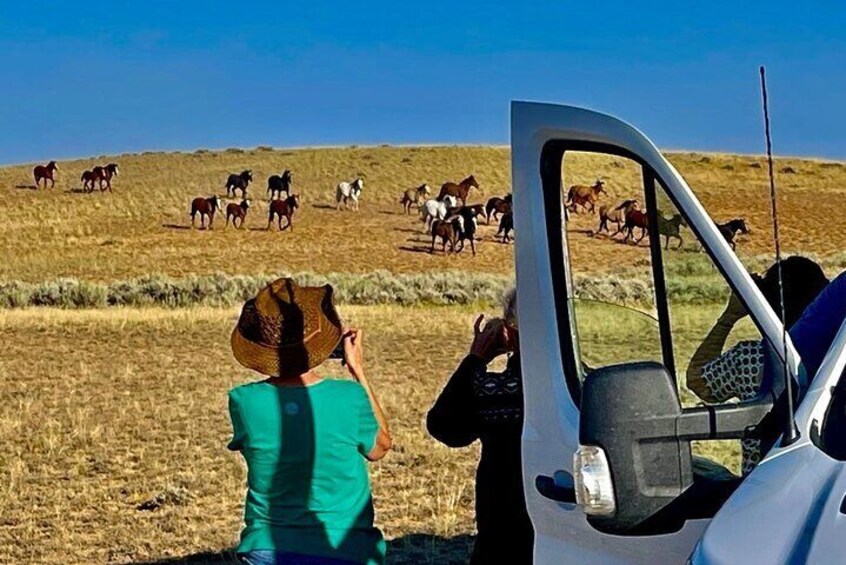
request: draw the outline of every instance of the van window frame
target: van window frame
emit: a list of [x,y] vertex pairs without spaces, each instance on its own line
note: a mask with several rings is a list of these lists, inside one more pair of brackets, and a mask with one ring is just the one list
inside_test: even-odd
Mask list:
[[[562,213],[564,209],[562,168],[565,155],[568,151],[574,151],[622,157],[641,165],[644,194],[651,231],[657,227],[656,180],[663,193],[669,198],[732,292],[737,294],[744,306],[749,308],[723,267],[703,240],[699,231],[680,205],[676,197],[666,188],[667,184],[643,158],[628,149],[607,143],[583,140],[551,139],[545,142],[541,151],[539,164],[545,219],[545,227],[552,276],[553,306],[559,338],[559,345],[565,379],[569,394],[577,409],[580,409],[581,393],[580,375],[582,370],[580,362],[578,331],[572,306],[575,294],[572,284],[572,269],[565,261],[566,221]],[[661,246],[659,237],[650,237],[651,264],[662,351],[662,359],[666,368],[675,374],[674,352],[672,345],[672,330]],[[763,338],[767,339],[766,334],[754,316],[750,316]],[[677,383],[675,392],[679,394]],[[566,254],[569,262],[569,249]]]

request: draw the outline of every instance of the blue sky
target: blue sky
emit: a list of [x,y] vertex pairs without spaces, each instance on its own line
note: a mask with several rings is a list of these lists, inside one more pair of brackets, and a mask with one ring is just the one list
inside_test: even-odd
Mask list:
[[508,101],[515,98],[580,104],[616,114],[640,127],[661,147],[761,153],[763,146],[757,67],[763,62],[768,68],[775,151],[779,154],[846,158],[846,3],[840,2],[586,2],[419,2],[157,2],[4,2],[0,6],[0,129],[0,163],[10,163],[153,149],[164,150],[266,145],[283,146],[396,143],[508,143]]

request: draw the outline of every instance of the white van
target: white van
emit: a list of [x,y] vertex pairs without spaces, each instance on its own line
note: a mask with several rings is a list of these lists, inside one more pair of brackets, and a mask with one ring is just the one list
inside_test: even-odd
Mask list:
[[[737,338],[762,340],[794,381],[800,380],[800,360],[780,321],[684,179],[640,131],[613,117],[581,108],[514,101],[511,110],[511,140],[521,358],[525,400],[525,421],[522,440],[524,483],[528,508],[536,532],[535,563],[833,563],[846,562],[846,523],[846,467],[841,459],[846,383],[841,383],[846,359],[846,324],[841,328],[822,365],[794,412],[799,438],[787,445],[777,444],[748,477],[725,474],[732,481],[708,483],[714,496],[686,499],[696,480],[690,442],[706,458],[714,441],[736,439],[767,417],[785,396],[783,371],[755,401],[705,407],[677,384],[703,330],[712,320],[695,302],[696,288],[682,288],[681,277],[701,277],[702,288],[725,296],[734,289],[749,312]],[[649,233],[657,233],[658,216],[684,218],[687,252],[665,247],[662,237],[647,238],[639,245],[610,245],[592,224],[599,219],[588,212],[565,210],[566,186],[594,180],[589,175],[604,170],[609,199],[638,198],[649,219]],[[598,253],[616,253],[601,260],[620,265],[610,299],[580,300],[577,289],[596,282],[578,269]],[[628,308],[628,295],[615,302],[613,294],[640,290],[651,301],[648,308]]]

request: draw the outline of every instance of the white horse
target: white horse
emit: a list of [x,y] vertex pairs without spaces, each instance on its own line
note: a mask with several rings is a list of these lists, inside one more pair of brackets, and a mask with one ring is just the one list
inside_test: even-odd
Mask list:
[[358,178],[351,183],[345,182],[340,182],[337,187],[336,192],[336,209],[340,209],[342,202],[346,208],[348,208],[348,202],[351,200],[353,204],[352,208],[357,211],[359,208],[359,202],[362,189],[364,184],[362,178]]
[[452,195],[447,195],[440,201],[436,199],[429,199],[420,207],[421,219],[425,226],[425,231],[430,231],[432,220],[444,220],[449,209],[454,208],[458,205],[458,199]]

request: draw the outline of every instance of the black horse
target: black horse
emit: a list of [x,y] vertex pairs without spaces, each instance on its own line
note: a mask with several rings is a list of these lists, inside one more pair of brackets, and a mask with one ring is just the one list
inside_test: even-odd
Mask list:
[[743,218],[737,218],[723,224],[718,224],[717,228],[734,251],[736,249],[736,245],[734,239],[738,231],[739,232],[745,234],[751,233],[750,232]]
[[238,174],[230,174],[226,184],[227,196],[232,195],[233,197],[237,195],[236,191],[239,189],[242,190],[242,198],[246,198],[248,185],[253,179],[251,170],[245,170]]
[[291,171],[286,169],[281,176],[279,175],[273,175],[268,178],[268,183],[267,192],[271,194],[271,200],[277,197],[282,198],[282,193],[284,192],[286,198],[290,195],[290,191],[292,183],[292,175]]

